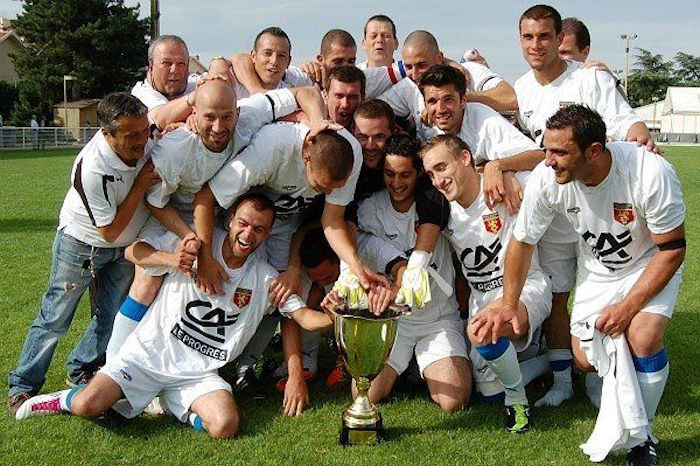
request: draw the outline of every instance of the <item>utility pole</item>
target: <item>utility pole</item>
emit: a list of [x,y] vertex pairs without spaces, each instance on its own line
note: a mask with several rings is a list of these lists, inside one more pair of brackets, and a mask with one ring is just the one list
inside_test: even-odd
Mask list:
[[150,16],[151,20],[151,42],[160,35],[159,18],[160,20],[159,0],[151,0],[150,4],[151,6],[151,12]]
[[624,86],[625,94],[628,95],[629,64],[630,42],[638,37],[636,33],[629,34],[624,34],[620,36],[621,39],[626,41],[625,56],[625,73]]

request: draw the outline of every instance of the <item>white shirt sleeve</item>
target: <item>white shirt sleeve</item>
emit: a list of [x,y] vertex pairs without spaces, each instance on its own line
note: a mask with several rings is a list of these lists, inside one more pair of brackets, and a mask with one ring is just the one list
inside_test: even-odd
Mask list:
[[552,221],[554,217],[555,211],[553,206],[549,202],[546,190],[549,183],[554,182],[549,175],[548,170],[551,171],[543,161],[531,172],[524,190],[523,200],[520,209],[513,231],[513,237],[518,241],[533,245],[538,243]]
[[344,137],[351,144],[353,151],[353,165],[352,170],[344,186],[334,190],[326,198],[326,203],[341,206],[346,206],[353,200],[357,182],[363,161],[362,149],[358,141],[344,128],[337,132]]
[[642,181],[643,185],[641,189],[642,201],[642,209],[649,229],[652,234],[660,234],[667,233],[681,225],[685,219],[685,207],[679,179],[672,165],[661,156],[654,154],[640,148],[644,153],[638,155],[641,159],[638,163],[646,165],[642,170]]
[[310,77],[303,71],[297,66],[292,65],[287,68],[283,77],[284,82],[291,87],[306,86],[310,86],[314,84]]
[[110,225],[114,220],[117,210],[115,183],[108,181],[115,181],[111,175],[89,170],[80,172],[80,181],[82,185],[82,194],[78,188],[80,195],[84,195],[83,201],[93,221],[96,228],[98,228]]
[[595,70],[588,71],[594,73],[593,80],[588,82],[591,84],[589,89],[584,90],[590,97],[590,101],[595,103],[595,110],[602,116],[607,128],[607,136],[614,140],[624,141],[631,126],[635,123],[643,121],[633,110],[629,104],[617,90],[615,81],[611,74],[605,71]]
[[488,158],[491,159],[488,155],[495,154],[497,159],[503,159],[527,151],[536,150],[540,150],[539,146],[533,141],[522,133],[495,111],[492,111],[485,121],[484,127],[486,131],[486,137],[483,138],[485,149]]
[[149,111],[155,107],[168,103],[168,99],[163,95],[155,90],[145,81],[142,81],[135,84],[131,91],[131,94],[139,99],[147,107]]
[[502,77],[488,68],[478,63],[468,61],[461,64],[469,73],[470,79],[467,88],[468,92],[485,91],[493,88],[504,81]]
[[297,103],[293,94],[289,89],[278,89],[269,91],[262,94],[256,94],[238,101],[238,107],[240,111],[239,119],[236,125],[236,131],[241,138],[248,141],[252,139],[255,134],[264,125],[273,121],[278,118],[285,116],[292,113],[297,110]]
[[404,118],[411,115],[418,110],[414,107],[418,99],[422,100],[423,98],[418,87],[408,78],[402,80],[396,85],[390,88],[377,97],[389,104],[397,117]]
[[390,66],[366,68],[364,71],[366,79],[365,94],[366,99],[377,97],[407,76],[402,61],[397,61]]
[[360,232],[358,242],[358,255],[366,262],[369,267],[381,272],[391,272],[386,270],[388,266],[398,258],[407,259],[402,251],[397,248],[390,242],[382,239],[372,234],[364,232]]

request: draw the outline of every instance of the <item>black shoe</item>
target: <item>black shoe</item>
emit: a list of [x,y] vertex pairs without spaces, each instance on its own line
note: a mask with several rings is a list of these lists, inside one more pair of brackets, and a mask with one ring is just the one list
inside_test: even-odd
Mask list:
[[28,393],[21,392],[14,395],[8,397],[7,405],[8,407],[8,411],[14,416],[19,408],[31,397]]
[[506,429],[512,433],[524,433],[529,431],[531,427],[531,420],[529,410],[529,406],[524,404],[515,404],[511,406],[506,406]]
[[654,445],[650,438],[645,442],[631,449],[627,454],[626,458],[628,463],[634,466],[646,466],[659,464],[658,456]]
[[262,400],[266,398],[265,392],[261,382],[256,375],[253,368],[249,368],[243,373],[238,375],[235,384],[236,391],[241,394],[250,396],[256,400]]

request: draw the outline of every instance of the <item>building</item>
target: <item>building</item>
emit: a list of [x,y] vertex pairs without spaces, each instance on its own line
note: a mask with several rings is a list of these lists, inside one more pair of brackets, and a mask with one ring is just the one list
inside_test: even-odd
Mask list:
[[[97,107],[100,99],[85,99],[65,103],[61,102],[53,106],[54,120],[55,126],[65,126],[68,132],[72,134],[76,140],[80,138],[81,133],[79,127],[94,127],[98,126],[97,115]],[[64,113],[67,111],[67,119]]]
[[0,17],[0,81],[7,82],[16,85],[19,79],[16,72],[10,55],[15,54],[27,47],[12,28],[11,21],[4,17]]

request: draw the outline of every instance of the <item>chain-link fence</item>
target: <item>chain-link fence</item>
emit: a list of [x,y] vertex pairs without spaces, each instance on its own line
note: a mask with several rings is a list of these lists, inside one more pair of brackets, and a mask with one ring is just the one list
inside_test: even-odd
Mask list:
[[99,128],[97,127],[42,127],[38,128],[24,127],[2,126],[0,129],[0,150],[5,149],[38,149],[71,146],[81,146],[87,143]]

